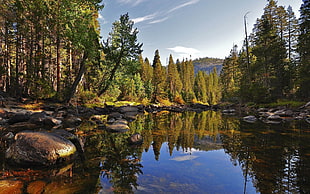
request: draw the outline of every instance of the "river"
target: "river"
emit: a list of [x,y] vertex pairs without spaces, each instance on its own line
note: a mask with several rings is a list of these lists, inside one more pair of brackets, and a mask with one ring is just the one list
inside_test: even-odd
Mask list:
[[[303,121],[294,121],[278,124],[268,124],[258,121],[254,123],[247,123],[236,117],[223,115],[219,112],[207,111],[200,113],[190,112],[180,113],[162,112],[154,114],[139,115],[138,119],[130,123],[130,131],[123,133],[110,133],[103,130],[94,128],[85,121],[75,133],[85,142],[85,150],[84,157],[72,164],[66,166],[43,169],[22,169],[9,167],[4,161],[2,151],[1,160],[2,169],[1,173],[0,188],[7,183],[12,191],[23,191],[19,193],[175,193],[310,193],[310,125]],[[142,145],[134,146],[128,143],[127,138],[134,133],[140,133],[144,140]]]

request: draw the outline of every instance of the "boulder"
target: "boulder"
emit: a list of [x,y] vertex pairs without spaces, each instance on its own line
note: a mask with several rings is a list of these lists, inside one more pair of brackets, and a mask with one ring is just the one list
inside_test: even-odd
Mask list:
[[276,111],[274,113],[275,115],[279,115],[281,117],[292,117],[293,115],[293,111],[291,110],[282,110],[284,109]]
[[40,125],[43,123],[45,118],[46,118],[47,114],[43,111],[41,112],[37,112],[30,115],[30,117],[29,122]]
[[53,130],[52,132],[66,139],[71,141],[75,146],[77,150],[80,154],[84,153],[84,143],[79,137],[74,134],[71,133],[65,130],[61,129],[59,130]]
[[79,118],[75,116],[71,115],[67,117],[66,117],[63,122],[64,127],[71,128],[71,127],[75,127],[79,126],[82,122],[83,121]]
[[127,112],[125,113],[124,114],[124,118],[130,121],[136,120],[137,118],[138,112]]
[[137,112],[138,114],[139,109],[137,107],[131,106],[121,106],[123,107],[119,107],[119,112],[125,114],[123,113],[132,112]]
[[253,123],[257,121],[257,118],[255,116],[251,115],[243,117],[243,121],[250,123]]
[[122,117],[122,115],[118,112],[113,112],[109,114],[107,119],[109,120],[112,119],[121,119]]
[[28,122],[18,122],[20,123],[16,123],[8,126],[8,129],[16,132],[27,130],[31,130],[39,128],[41,126],[39,126],[36,124],[35,124]]
[[0,193],[7,194],[11,193],[18,194],[22,194],[23,192],[24,183],[22,181],[18,180],[0,180]]
[[283,122],[285,120],[283,118],[278,115],[271,115],[267,117],[266,120],[264,120],[265,123],[270,124],[279,124]]
[[234,109],[226,109],[222,111],[222,113],[228,115],[232,115],[236,113],[236,110]]
[[43,125],[44,123],[44,126],[52,127],[60,125],[62,122],[62,121],[52,117],[48,116],[44,119]]
[[128,125],[128,121],[124,119],[121,119],[117,120],[111,124],[106,125],[106,130],[112,132],[125,132],[129,130],[130,129]]
[[8,122],[9,124],[13,124],[21,122],[25,122],[29,120],[30,119],[30,115],[25,113],[16,113],[18,114],[14,114],[11,118],[9,118]]
[[15,135],[15,142],[6,150],[5,157],[11,162],[19,164],[23,166],[35,165],[38,166],[45,166],[57,164],[67,161],[69,161],[75,157],[77,149],[72,142],[58,135],[53,133],[41,132],[20,132]]
[[124,119],[119,119],[113,122],[114,125],[119,124],[128,125],[128,121]]

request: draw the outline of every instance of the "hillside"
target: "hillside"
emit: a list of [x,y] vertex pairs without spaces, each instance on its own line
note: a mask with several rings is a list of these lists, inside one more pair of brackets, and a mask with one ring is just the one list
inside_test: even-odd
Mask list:
[[195,74],[199,71],[206,71],[208,74],[213,71],[214,67],[216,67],[218,75],[220,73],[222,68],[223,62],[225,60],[216,58],[212,58],[204,57],[206,58],[201,58],[193,60],[194,67],[195,73]]

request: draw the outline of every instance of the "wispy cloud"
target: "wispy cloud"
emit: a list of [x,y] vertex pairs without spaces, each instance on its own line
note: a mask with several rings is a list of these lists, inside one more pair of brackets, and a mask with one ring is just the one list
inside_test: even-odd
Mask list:
[[136,6],[145,1],[147,0],[117,0],[119,3],[124,4],[131,4],[132,6]]
[[168,19],[169,17],[168,16],[163,18],[155,20],[154,20],[150,22],[149,23],[149,24],[153,24],[160,23]]
[[189,0],[189,1],[182,4],[178,5],[175,7],[169,10],[168,13],[170,13],[182,8],[190,5],[198,3],[200,0]]
[[151,20],[152,20],[156,17],[157,13],[153,13],[153,14],[148,15],[132,19],[132,20],[135,24],[146,21]]
[[[171,13],[176,11],[187,6],[198,3],[201,0],[187,0],[185,3],[179,4],[174,7],[169,9],[165,11],[161,11],[156,13],[140,17],[133,19],[134,22],[137,23],[148,21],[149,21],[148,24],[154,24],[163,22],[167,20],[171,15]],[[135,0],[117,0],[120,2],[130,4],[128,3],[133,3],[134,1]],[[146,0],[138,0],[136,1],[135,2],[135,4],[139,4]]]

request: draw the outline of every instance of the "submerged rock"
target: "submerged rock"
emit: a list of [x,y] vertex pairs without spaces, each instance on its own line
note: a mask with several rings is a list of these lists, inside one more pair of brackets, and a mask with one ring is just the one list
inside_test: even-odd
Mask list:
[[0,183],[0,193],[4,193],[3,194],[7,193],[7,194],[11,193],[15,193],[17,194],[22,193],[24,185],[22,181],[18,180],[1,180]]
[[56,134],[44,132],[20,132],[15,135],[15,141],[7,150],[5,154],[6,159],[7,159],[11,162],[23,165],[24,166],[34,165],[38,166],[45,166],[57,164],[67,161],[69,161],[75,157],[77,149],[74,144],[70,141]]

